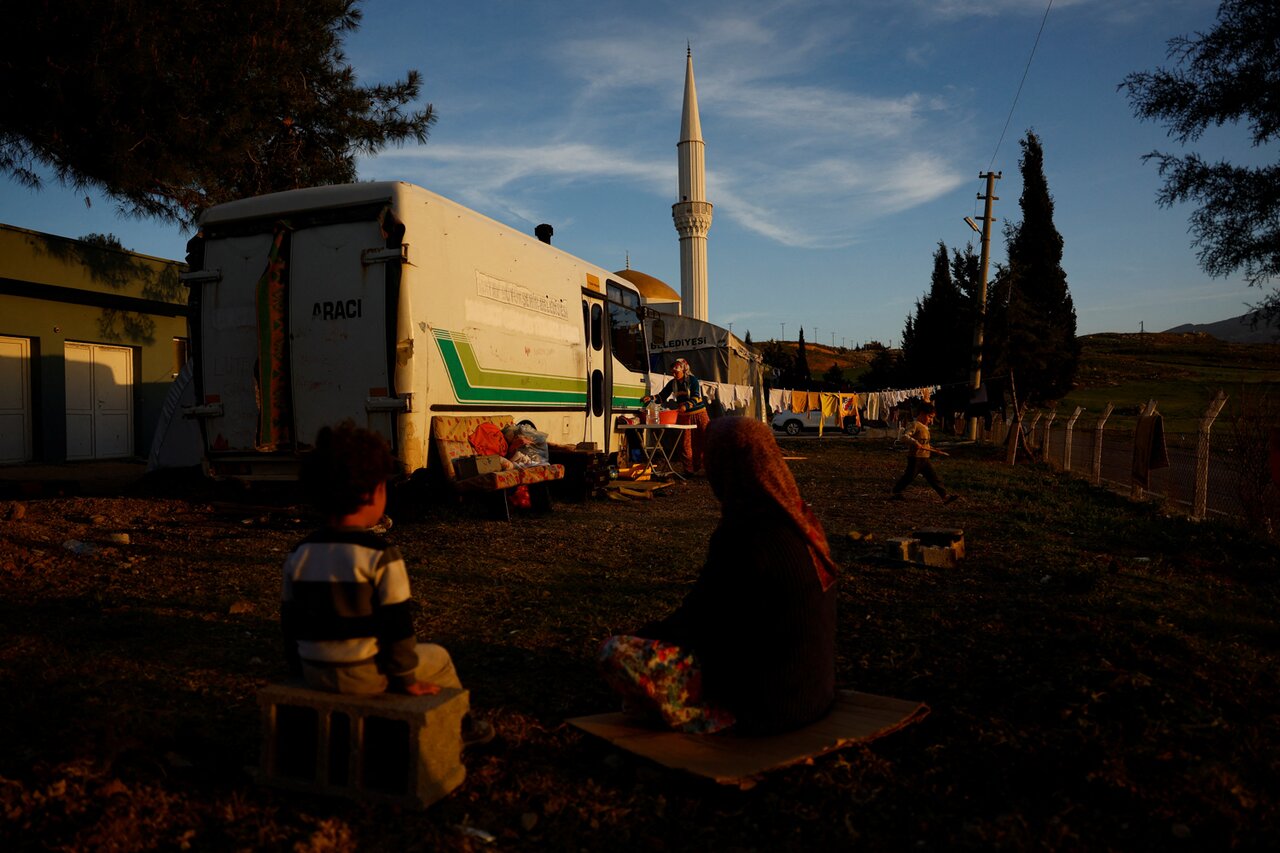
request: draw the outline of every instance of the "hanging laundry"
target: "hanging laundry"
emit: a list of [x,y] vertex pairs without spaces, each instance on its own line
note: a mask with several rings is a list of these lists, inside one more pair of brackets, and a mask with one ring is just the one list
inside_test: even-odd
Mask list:
[[1163,431],[1162,416],[1158,414],[1139,417],[1135,428],[1132,464],[1132,474],[1134,481],[1144,489],[1150,489],[1150,471],[1170,466]]

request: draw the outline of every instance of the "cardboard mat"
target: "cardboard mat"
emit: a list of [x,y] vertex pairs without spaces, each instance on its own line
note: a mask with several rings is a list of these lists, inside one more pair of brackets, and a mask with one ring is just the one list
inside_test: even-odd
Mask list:
[[610,713],[574,718],[566,721],[579,729],[607,740],[616,746],[674,769],[681,769],[722,783],[750,787],[765,772],[809,760],[819,755],[857,743],[865,743],[898,730],[925,717],[930,709],[922,703],[879,696],[853,691],[839,691],[832,711],[823,719],[799,730],[778,735],[755,737],[739,737],[731,734],[709,735],[691,735],[660,728],[620,713]]

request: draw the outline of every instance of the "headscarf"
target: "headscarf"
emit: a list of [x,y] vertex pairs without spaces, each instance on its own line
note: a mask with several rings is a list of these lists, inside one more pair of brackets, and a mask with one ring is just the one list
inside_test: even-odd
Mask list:
[[706,469],[709,482],[721,504],[723,520],[764,515],[781,516],[795,528],[807,542],[823,591],[829,589],[836,579],[838,570],[819,520],[802,497],[769,427],[750,418],[729,416],[713,420],[707,428],[706,447]]
[[673,373],[676,366],[683,368],[683,376],[688,377],[694,375],[688,362],[685,358],[680,358],[673,362],[672,368]]

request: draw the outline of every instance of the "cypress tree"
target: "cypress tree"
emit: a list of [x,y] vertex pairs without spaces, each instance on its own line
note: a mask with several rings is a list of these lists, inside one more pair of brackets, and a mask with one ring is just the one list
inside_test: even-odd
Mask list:
[[798,340],[798,347],[795,364],[795,369],[797,381],[802,383],[806,389],[811,381],[811,374],[807,360],[806,345],[803,328],[802,326],[799,333]]
[[1062,268],[1063,241],[1053,222],[1053,202],[1043,170],[1043,151],[1039,137],[1031,130],[1021,143],[1023,154],[1019,164],[1023,182],[1020,204],[1022,222],[1007,227],[1008,263],[1007,343],[1003,361],[1008,370],[1013,373],[1020,399],[1036,405],[1061,398],[1072,388],[1081,350],[1076,335],[1076,315],[1065,272]]
[[903,330],[901,372],[903,379],[910,384],[946,383],[962,378],[968,361],[967,355],[971,342],[971,324],[966,328],[962,319],[971,310],[965,304],[965,294],[953,277],[953,267],[945,243],[940,241],[933,257],[934,262],[930,288],[923,300],[917,300],[914,315],[908,317]]

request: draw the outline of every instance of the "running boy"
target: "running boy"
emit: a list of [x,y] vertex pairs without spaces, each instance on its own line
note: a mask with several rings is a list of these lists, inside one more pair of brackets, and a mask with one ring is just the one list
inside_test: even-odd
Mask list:
[[929,402],[920,403],[915,420],[905,433],[904,437],[909,446],[906,471],[893,487],[892,498],[902,499],[902,493],[912,482],[918,474],[922,474],[928,483],[947,504],[954,501],[957,496],[948,494],[929,461],[931,453],[946,454],[931,447],[929,426],[935,419],[935,407]]

